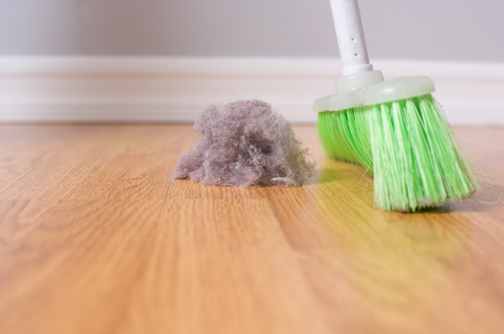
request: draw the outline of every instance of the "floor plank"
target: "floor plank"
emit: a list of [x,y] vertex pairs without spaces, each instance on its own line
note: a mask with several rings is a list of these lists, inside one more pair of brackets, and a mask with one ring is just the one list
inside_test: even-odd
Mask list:
[[437,209],[417,214],[378,211],[373,206],[372,180],[361,167],[324,158],[313,126],[295,126],[296,134],[310,147],[319,172],[317,180],[303,187],[268,187],[247,189],[205,186],[188,181],[169,179],[180,153],[191,149],[198,139],[190,125],[69,125],[0,126],[0,333],[381,333],[500,333],[504,331],[504,200],[497,201],[504,191],[504,128],[464,128],[454,129],[484,187],[471,199],[461,202],[450,202]]

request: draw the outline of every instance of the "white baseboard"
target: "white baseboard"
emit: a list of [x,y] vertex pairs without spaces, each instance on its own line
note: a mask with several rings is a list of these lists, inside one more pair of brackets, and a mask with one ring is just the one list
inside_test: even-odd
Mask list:
[[[341,63],[337,60],[314,58],[188,58],[112,57],[0,57],[0,123],[24,122],[177,121],[194,121],[205,105],[241,98],[259,98],[271,103],[273,107],[292,122],[315,122],[316,114],[311,111],[311,104],[317,98],[334,92],[334,81],[340,74]],[[404,76],[423,75],[431,77],[436,85],[435,97],[440,101],[450,122],[455,125],[504,125],[504,63],[473,63],[430,61],[375,60],[374,67],[383,71],[386,79]]]

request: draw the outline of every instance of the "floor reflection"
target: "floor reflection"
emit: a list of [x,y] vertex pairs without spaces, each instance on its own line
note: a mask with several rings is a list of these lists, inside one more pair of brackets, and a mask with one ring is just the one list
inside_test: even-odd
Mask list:
[[[397,316],[407,309],[408,313],[403,316],[411,316],[413,308],[420,313],[435,296],[441,283],[451,275],[450,268],[456,265],[462,253],[470,231],[469,224],[461,213],[453,212],[450,204],[412,214],[381,211],[373,207],[373,185],[363,176],[364,168],[340,162],[328,160],[324,165],[316,191],[316,203],[319,221],[325,228],[328,235],[332,237],[339,252],[335,254],[344,258],[359,306],[365,308],[364,304],[379,304],[371,308],[376,312],[391,312]],[[342,172],[346,174],[344,178],[337,176]]]

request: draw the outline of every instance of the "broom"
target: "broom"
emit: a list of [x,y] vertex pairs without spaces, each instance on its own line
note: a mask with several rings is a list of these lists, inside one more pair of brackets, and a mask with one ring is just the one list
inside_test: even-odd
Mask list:
[[314,101],[314,109],[318,113],[318,130],[324,149],[330,157],[362,165],[374,175],[374,203],[379,209],[413,212],[423,208],[439,206],[448,199],[462,200],[471,196],[478,184],[465,158],[458,147],[454,135],[441,110],[431,94],[435,89],[432,80],[425,76],[400,78],[385,81],[381,72],[374,70],[368,59],[357,0],[330,0],[343,68],[341,77],[336,80],[336,93]]

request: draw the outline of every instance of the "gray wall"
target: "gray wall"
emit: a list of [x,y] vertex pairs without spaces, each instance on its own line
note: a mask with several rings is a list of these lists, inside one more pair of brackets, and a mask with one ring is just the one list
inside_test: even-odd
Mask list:
[[[337,56],[337,49],[328,0],[79,0],[0,0],[0,55],[118,55],[235,56]],[[482,61],[504,61],[504,0],[359,0],[369,52],[372,58],[439,59]]]

